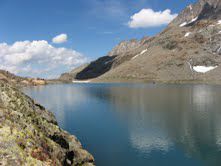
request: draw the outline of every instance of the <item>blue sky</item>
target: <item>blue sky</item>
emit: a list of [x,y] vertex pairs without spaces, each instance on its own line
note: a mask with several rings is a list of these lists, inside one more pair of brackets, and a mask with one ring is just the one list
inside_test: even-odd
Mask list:
[[[63,47],[75,50],[89,59],[94,59],[100,56],[104,56],[117,44],[121,41],[134,38],[138,38],[139,39],[145,36],[151,36],[161,31],[166,25],[150,27],[148,28],[131,28],[126,24],[130,21],[130,17],[143,9],[151,9],[154,11],[163,11],[167,9],[171,9],[171,14],[179,13],[183,9],[189,4],[195,2],[195,0],[134,0],[128,1],[130,0],[0,0],[0,43],[6,43],[10,46],[17,41],[26,41],[43,40],[48,41],[49,44],[55,47]],[[62,33],[67,34],[68,37],[67,42],[60,44],[55,44],[51,42],[52,38]]]

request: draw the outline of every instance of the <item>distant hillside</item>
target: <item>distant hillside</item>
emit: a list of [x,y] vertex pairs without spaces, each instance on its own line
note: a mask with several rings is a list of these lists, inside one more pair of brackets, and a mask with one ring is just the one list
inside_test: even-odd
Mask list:
[[20,77],[13,74],[7,71],[1,70],[0,71],[0,80],[11,84],[15,86],[20,86],[35,85],[44,85],[46,84],[46,80],[38,78],[32,78]]
[[85,80],[89,79],[93,79],[93,81],[146,81],[169,82],[181,83],[185,82],[202,83],[221,83],[221,47],[220,43],[221,39],[221,0],[199,0],[197,3],[187,6],[168,26],[164,31],[154,37],[150,38],[147,37],[140,41],[135,40],[123,42],[116,47],[106,56],[102,57],[91,63],[84,68],[73,77],[73,79]]

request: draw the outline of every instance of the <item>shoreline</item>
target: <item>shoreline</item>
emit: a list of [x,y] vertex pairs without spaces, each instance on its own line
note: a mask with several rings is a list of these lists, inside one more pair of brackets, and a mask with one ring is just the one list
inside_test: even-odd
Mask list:
[[136,83],[153,84],[172,84],[183,85],[187,84],[196,85],[214,85],[221,86],[221,80],[186,80],[159,80],[141,79],[137,79],[135,78],[131,79],[126,78],[122,79],[123,78],[119,79],[118,78],[116,79],[110,78],[106,79],[94,78],[96,79],[85,80],[81,80],[65,81],[61,81],[57,84],[75,84],[75,83],[79,84],[83,83],[82,84],[88,83],[86,84],[95,83]]
[[[88,152],[84,150],[79,140],[75,136],[70,134],[59,127],[55,117],[52,113],[47,110],[42,106],[23,93],[17,88],[9,84],[4,81],[0,80],[0,128],[1,126],[0,135],[0,164],[13,165],[23,165],[27,164],[40,165],[73,165],[94,166],[94,159],[92,155]],[[7,154],[5,158],[3,154]]]

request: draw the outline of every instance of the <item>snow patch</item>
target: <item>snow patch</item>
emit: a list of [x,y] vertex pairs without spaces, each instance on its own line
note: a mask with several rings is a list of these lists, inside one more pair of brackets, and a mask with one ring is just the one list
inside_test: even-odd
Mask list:
[[213,70],[219,66],[193,66],[193,70],[196,72],[201,73],[206,73],[212,70]]
[[182,22],[184,23],[180,24],[180,27],[183,27],[187,25],[187,22]]
[[147,50],[146,48],[145,50],[144,50],[139,54],[135,55],[132,59],[134,59],[143,54],[148,51]]
[[197,21],[198,20],[198,16],[196,17],[195,18],[190,21],[192,22]]
[[90,80],[81,81],[79,80],[74,80],[71,82],[76,83],[90,83],[92,81]]
[[146,51],[147,53],[147,49],[144,50],[140,53],[141,55],[145,53]]
[[132,59],[138,58],[137,57],[141,54],[136,54],[138,55],[135,55]]
[[221,20],[219,20],[217,24],[220,25],[221,24]]
[[197,21],[198,17],[198,16],[194,18],[187,24],[193,23],[193,22]]
[[189,22],[183,22],[181,25],[180,23],[180,27],[183,27],[194,22],[198,20],[198,16],[194,18]]
[[188,37],[191,33],[192,32],[187,32],[185,35],[185,37]]

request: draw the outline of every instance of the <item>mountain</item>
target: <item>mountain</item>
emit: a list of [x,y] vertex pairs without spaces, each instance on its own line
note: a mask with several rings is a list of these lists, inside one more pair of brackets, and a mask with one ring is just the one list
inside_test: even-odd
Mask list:
[[63,73],[59,78],[59,80],[64,81],[68,81],[66,82],[71,81],[72,81],[74,77],[75,78],[77,74],[77,73],[81,72],[84,68],[88,66],[88,64],[85,64],[81,66],[76,68],[71,71],[67,73]]
[[153,37],[146,37],[139,41],[134,40],[122,42],[117,46],[106,56],[100,58],[92,62],[75,75],[74,79],[84,80],[89,79],[93,79],[93,81],[141,81],[167,82],[180,83],[186,82],[201,83],[221,83],[221,43],[221,0],[199,0],[199,1],[186,7],[167,27],[164,31]]
[[145,37],[140,41],[136,41],[138,40],[133,39],[129,41],[124,41],[118,44],[113,50],[108,53],[108,55],[97,59],[89,64],[86,64],[75,69],[70,72],[62,74],[59,79],[65,81],[70,81],[74,79],[82,80],[87,79],[91,79],[96,78],[104,74],[110,70],[115,68],[119,66],[125,62],[130,61],[133,56],[133,51],[138,48],[145,46],[148,41],[151,38],[147,37]]

